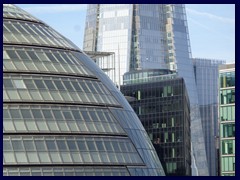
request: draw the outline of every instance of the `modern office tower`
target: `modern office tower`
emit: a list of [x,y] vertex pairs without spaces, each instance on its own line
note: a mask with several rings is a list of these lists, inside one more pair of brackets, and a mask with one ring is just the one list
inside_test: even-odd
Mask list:
[[220,79],[219,85],[220,83],[219,90],[219,99],[220,105],[219,110],[220,132],[220,172],[221,176],[235,176],[235,64],[228,64],[224,65],[219,66],[219,81]]
[[218,68],[220,64],[225,64],[225,61],[205,59],[193,58],[194,71],[196,80],[197,88],[199,99],[199,107],[201,116],[204,135],[206,148],[207,159],[209,167],[209,174],[212,176],[216,176],[218,171],[218,159],[219,157],[217,153],[218,150],[217,143],[219,135],[218,116],[218,89],[219,85],[218,80]]
[[121,176],[134,175],[165,175],[164,171],[151,142],[139,119],[121,93],[99,67],[87,56],[71,42],[47,25],[14,5],[3,5],[3,12],[3,117],[3,175],[21,175],[25,176],[32,175],[58,176],[87,175],[117,175]]
[[121,91],[129,101],[129,102],[141,121],[153,144],[167,176],[191,176],[191,158],[190,127],[190,106],[186,88],[183,78],[179,78],[174,73],[172,74],[170,70],[139,70],[125,73],[123,83],[125,84],[121,87]]
[[203,131],[200,112],[198,104],[198,97],[196,83],[194,76],[194,70],[192,60],[190,59],[191,55],[187,23],[186,17],[185,6],[181,4],[96,4],[94,5],[88,5],[85,31],[83,49],[85,51],[100,51],[115,52],[115,58],[116,78],[117,84],[122,84],[122,78],[123,74],[132,70],[147,69],[168,69],[177,71],[177,77],[183,77],[187,89],[190,102],[191,122],[192,164],[192,175],[209,175]]

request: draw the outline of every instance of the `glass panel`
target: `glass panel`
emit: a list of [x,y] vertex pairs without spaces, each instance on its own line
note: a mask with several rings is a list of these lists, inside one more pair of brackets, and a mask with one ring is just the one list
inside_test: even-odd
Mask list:
[[14,151],[23,151],[24,149],[22,142],[23,141],[13,140],[12,139],[12,143]]
[[87,141],[87,143],[89,151],[95,151],[96,150],[95,143],[92,141]]
[[13,82],[16,88],[21,89],[26,89],[25,82],[24,84],[23,80],[13,80]]
[[63,111],[63,114],[66,120],[69,120],[73,119],[71,113],[66,111]]
[[53,113],[55,117],[55,119],[59,120],[63,120],[64,119],[62,115],[61,111],[57,110],[53,110]]
[[84,141],[77,141],[77,144],[80,151],[86,151],[87,150],[86,145]]
[[28,131],[38,131],[38,129],[36,125],[35,121],[29,121],[29,119],[26,123],[26,128],[27,126]]
[[42,119],[43,119],[43,117],[40,110],[38,109],[33,109],[31,110],[35,119],[39,119],[37,118]]
[[89,152],[82,152],[81,155],[82,153],[83,160],[85,163],[89,163],[92,162]]
[[11,144],[9,140],[4,140],[3,143],[3,147],[4,151],[8,151],[13,149],[12,148]]
[[11,109],[9,110],[11,115],[13,119],[21,119],[20,111],[16,109]]
[[53,85],[52,81],[48,80],[44,80],[44,81],[47,86],[49,90],[56,90],[55,86]]
[[27,140],[23,141],[26,151],[34,151],[35,149],[35,148],[34,144],[32,140]]
[[7,109],[3,109],[3,115],[4,119],[9,119],[10,117],[9,111]]
[[43,113],[45,118],[48,119],[53,119],[53,118],[52,114],[50,110],[42,110]]
[[25,109],[22,109],[21,112],[24,119],[31,119],[32,117],[29,110]]
[[46,140],[47,149],[50,151],[56,151],[57,149],[55,143],[55,141],[53,140]]
[[67,140],[67,143],[70,151],[77,151],[78,150],[76,145],[74,141]]
[[36,84],[37,88],[42,89],[46,89],[46,88],[42,80],[34,80],[35,84]]
[[27,158],[25,153],[21,152],[15,152],[16,159],[18,163],[27,163]]
[[55,131],[60,131],[58,127],[56,122],[52,121],[48,121],[47,124],[48,124],[49,130],[54,132]]
[[35,140],[36,149],[39,151],[46,151],[46,149],[45,144],[43,140]]
[[61,140],[57,140],[56,142],[57,142],[58,147],[60,151],[66,151],[67,149],[67,145],[66,147],[65,141]]
[[12,152],[4,152],[3,156],[4,155],[5,162],[8,163],[15,163],[16,161],[14,155],[14,153]]
[[71,157],[69,153],[61,153],[62,161],[66,163],[72,162]]
[[48,153],[44,152],[39,152],[39,154],[40,162],[45,163],[50,163],[50,161]]
[[9,79],[4,79],[3,82],[5,88],[14,88],[14,87],[11,80]]
[[20,120],[14,120],[14,123],[17,131],[26,131],[26,129],[24,121]]
[[51,159],[53,163],[61,163],[62,161],[60,156],[59,153],[53,152],[55,153],[51,152],[50,153],[49,152]]

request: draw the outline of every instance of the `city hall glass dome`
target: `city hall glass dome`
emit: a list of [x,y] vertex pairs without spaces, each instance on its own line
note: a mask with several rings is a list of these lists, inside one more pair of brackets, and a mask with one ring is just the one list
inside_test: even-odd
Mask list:
[[105,74],[95,63],[74,44],[46,24],[14,5],[3,5],[3,12],[3,116],[3,175],[44,175],[64,175],[68,176],[79,175],[117,175],[121,176],[136,175],[165,175],[155,151],[139,119],[119,91]]

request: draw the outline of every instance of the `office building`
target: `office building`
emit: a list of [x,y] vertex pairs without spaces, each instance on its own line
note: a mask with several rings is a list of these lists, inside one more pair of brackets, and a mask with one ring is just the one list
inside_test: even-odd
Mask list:
[[220,132],[220,175],[223,176],[235,176],[235,64],[228,64],[224,65],[219,66],[219,86],[219,112]]
[[124,74],[123,86],[121,86],[121,91],[129,101],[130,104],[138,116],[147,132],[153,144],[164,169],[167,176],[191,176],[191,160],[190,125],[190,107],[187,92],[183,78],[178,78],[175,73],[165,69],[163,70],[146,70],[132,71]]
[[151,142],[139,119],[121,93],[99,67],[90,58],[71,42],[46,24],[14,5],[3,5],[3,175],[16,176],[45,176],[104,175],[111,176],[164,175],[164,171]]
[[[115,56],[116,80],[117,84],[123,84],[122,80],[123,74],[132,70],[157,69],[168,69],[176,71],[178,77],[182,77],[184,79],[190,102],[191,122],[192,164],[192,175],[209,175],[204,136],[201,117],[198,102],[198,97],[196,83],[194,76],[194,70],[193,63],[191,59],[191,54],[187,24],[185,6],[181,4],[95,4],[88,5],[83,48],[84,51],[101,51],[114,52]],[[99,68],[105,68],[103,66]]]
[[225,61],[206,59],[192,58],[194,67],[194,71],[196,82],[199,99],[199,105],[200,113],[202,121],[203,130],[206,148],[207,159],[209,166],[209,172],[211,176],[217,176],[219,170],[218,167],[218,160],[219,158],[218,153],[219,147],[217,147],[218,143],[219,132],[218,119],[218,89],[219,85],[218,80],[219,75],[218,74],[218,68],[220,64],[225,64]]

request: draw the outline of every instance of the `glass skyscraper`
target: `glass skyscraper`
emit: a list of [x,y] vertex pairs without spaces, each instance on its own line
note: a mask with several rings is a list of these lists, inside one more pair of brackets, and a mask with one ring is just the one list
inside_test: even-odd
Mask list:
[[209,165],[209,172],[211,176],[216,176],[218,171],[219,171],[218,166],[218,146],[217,148],[219,134],[218,117],[218,89],[219,85],[218,80],[218,68],[220,64],[225,64],[225,61],[207,59],[193,58],[194,71],[196,80],[197,88],[199,99],[199,106],[202,122],[206,149],[208,165]]
[[192,62],[187,23],[186,17],[185,6],[181,4],[97,4],[93,5],[88,5],[83,50],[90,51],[108,51],[115,52],[115,62],[117,80],[117,84],[122,84],[122,78],[123,74],[131,70],[146,69],[166,69],[175,70],[178,76],[184,79],[188,93],[190,102],[191,116],[191,129],[192,159],[193,175],[209,175],[204,136],[200,112],[199,108],[196,81],[194,77],[194,68]]
[[3,12],[3,175],[16,176],[51,176],[102,175],[110,176],[165,175],[164,171],[151,142],[139,119],[121,93],[102,70],[84,53],[70,41],[50,27],[21,9],[13,5],[3,5]]
[[167,176],[191,176],[191,154],[190,131],[190,106],[186,88],[183,78],[180,78],[174,73],[169,70],[158,69],[150,70],[139,70],[128,72],[124,74],[124,85],[121,86],[121,91],[126,97],[141,121],[153,144]]
[[220,78],[219,86],[219,103],[220,105],[219,109],[220,135],[220,175],[223,176],[235,176],[235,64],[228,64],[224,65],[219,66],[219,80]]

